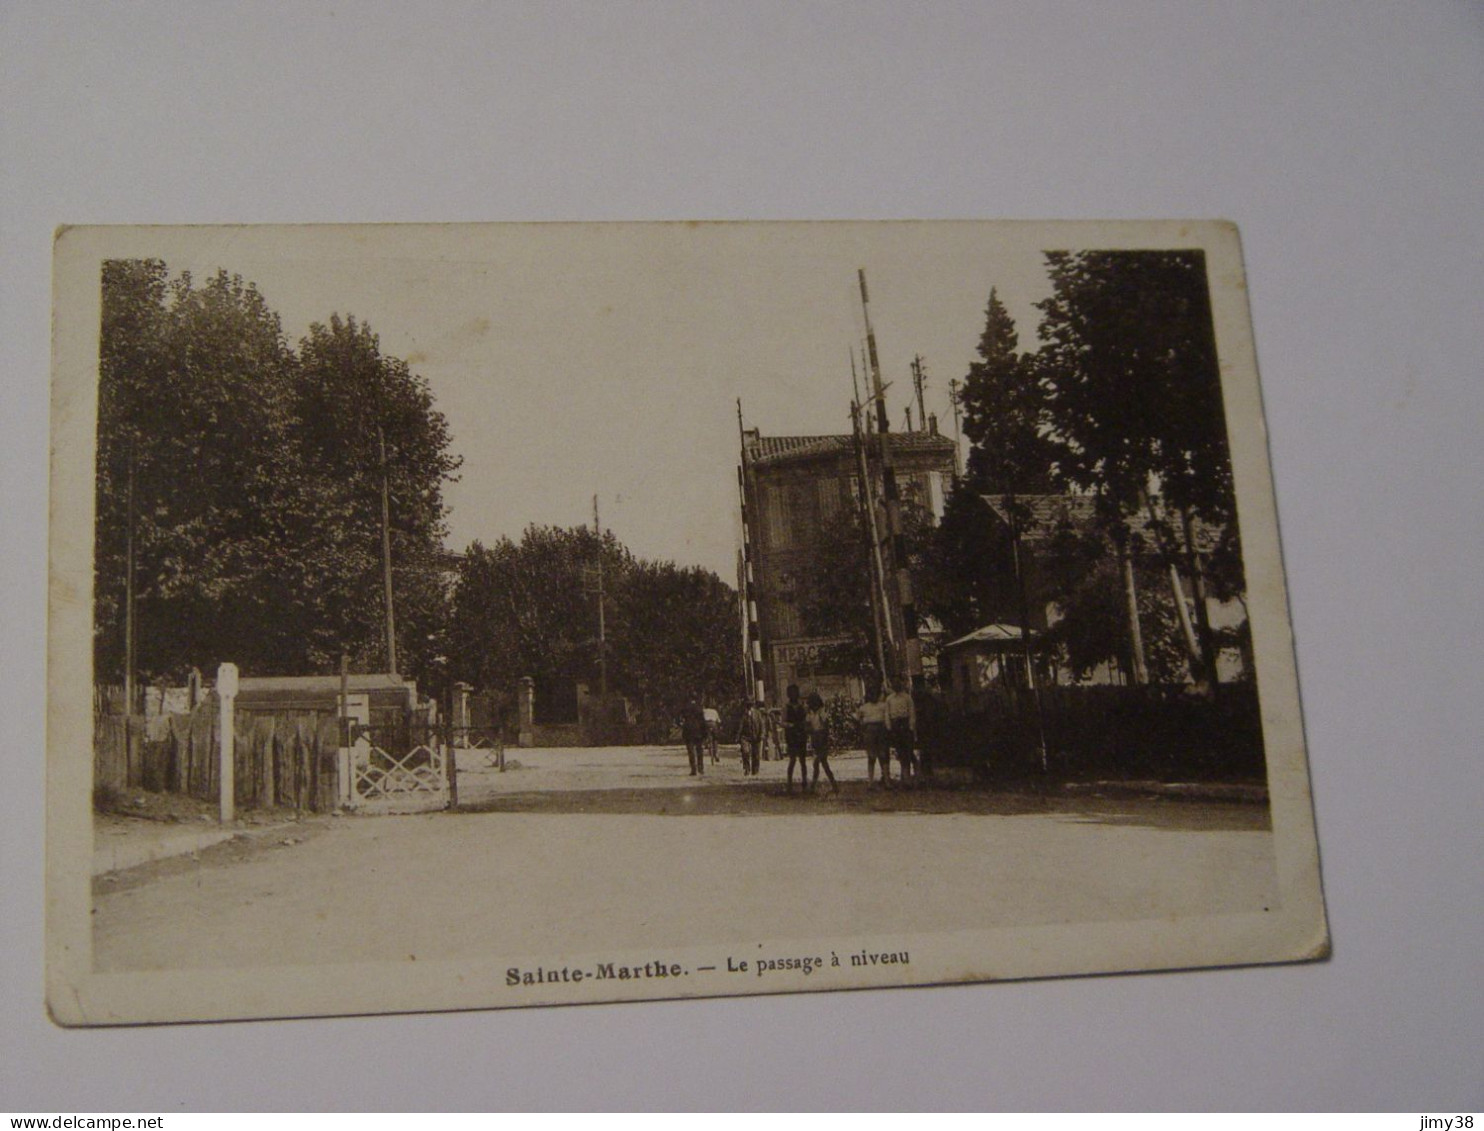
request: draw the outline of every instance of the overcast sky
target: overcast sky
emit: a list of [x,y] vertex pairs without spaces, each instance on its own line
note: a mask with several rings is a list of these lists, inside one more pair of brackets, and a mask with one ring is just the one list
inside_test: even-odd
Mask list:
[[893,427],[900,427],[911,390],[910,361],[920,353],[928,374],[927,403],[948,436],[954,431],[947,382],[963,378],[975,354],[990,288],[996,286],[1018,324],[1023,348],[1033,348],[1038,315],[1032,304],[1046,295],[1046,225],[861,224],[656,224],[489,226],[476,228],[162,230],[127,241],[199,275],[224,267],[256,283],[295,344],[313,321],[351,312],[379,333],[383,352],[404,358],[428,381],[464,461],[460,481],[449,488],[451,548],[518,535],[530,523],[569,525],[591,522],[592,495],[599,495],[603,521],[636,555],[710,567],[731,581],[736,549],[737,397],[748,425],[771,435],[847,432],[851,350],[865,335],[855,271],[865,267]]

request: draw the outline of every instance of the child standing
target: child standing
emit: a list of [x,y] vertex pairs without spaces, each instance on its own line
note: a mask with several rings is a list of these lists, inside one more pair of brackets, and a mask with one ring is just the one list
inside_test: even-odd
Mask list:
[[827,777],[834,793],[838,794],[839,788],[828,762],[829,746],[828,723],[824,713],[824,703],[817,691],[811,693],[808,699],[807,726],[814,757],[813,779],[809,786],[810,792],[814,791],[817,786],[821,767]]

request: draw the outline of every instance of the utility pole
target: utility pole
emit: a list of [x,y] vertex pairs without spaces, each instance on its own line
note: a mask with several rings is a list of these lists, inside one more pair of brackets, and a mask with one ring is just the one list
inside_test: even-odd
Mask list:
[[1010,496],[1007,508],[1011,529],[1012,558],[1017,588],[1023,656],[1026,667],[1027,681],[1032,696],[1037,732],[1041,768],[1044,774],[1049,770],[1049,765],[1042,704],[1039,685],[1035,673],[1033,652],[1030,640],[1031,630],[1026,586],[1020,553],[1021,535],[1021,518],[1014,496]]
[[954,424],[954,472],[956,478],[960,473],[960,460],[961,448],[959,382],[955,379],[950,379],[949,385]]
[[606,636],[602,529],[600,524],[598,495],[594,493],[593,500],[594,528],[598,541],[598,553],[596,574],[599,632],[599,651],[600,695],[602,702],[606,705],[608,694],[606,655]]
[[920,355],[915,355],[912,364],[912,369],[918,412],[919,428],[923,430],[927,429],[927,416],[924,399],[925,373]]
[[878,436],[884,492],[891,545],[891,558],[896,577],[896,599],[891,604],[901,617],[903,653],[898,662],[898,673],[910,680],[914,692],[924,689],[917,630],[917,619],[901,522],[900,496],[890,444],[889,423],[877,347],[869,312],[869,300],[864,268],[858,274],[866,330],[868,354],[876,408]]
[[[861,409],[857,398],[851,405],[852,428],[857,461],[857,472],[860,484],[859,504],[869,551],[868,569],[870,580],[870,597],[878,671],[883,682],[890,676],[887,661],[887,640],[890,630],[890,620],[886,613],[883,570],[880,551],[881,547],[875,519],[875,503],[861,422]],[[890,650],[895,651],[894,640]]]
[[133,714],[136,652],[135,593],[135,532],[136,518],[135,495],[135,451],[131,441],[128,461],[126,499],[125,625],[124,660],[124,716]]
[[388,470],[383,426],[378,422],[377,431],[380,458],[381,488],[382,547],[385,617],[386,655],[389,674],[396,676],[398,668],[396,649],[391,553]]
[[750,701],[761,705],[765,699],[765,685],[758,606],[755,591],[754,558],[752,540],[752,510],[748,503],[747,460],[746,434],[740,398],[737,399],[740,452],[738,470],[739,500],[742,534],[741,579],[744,587],[743,598],[745,661],[744,665],[748,681],[747,694]]

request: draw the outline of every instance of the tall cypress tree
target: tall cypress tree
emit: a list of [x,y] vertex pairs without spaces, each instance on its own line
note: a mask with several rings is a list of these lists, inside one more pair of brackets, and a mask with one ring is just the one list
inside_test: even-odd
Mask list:
[[983,494],[1043,494],[1054,489],[1057,447],[1047,434],[1046,398],[1034,355],[1020,353],[1016,325],[993,288],[985,312],[986,321],[978,349],[979,359],[971,364],[959,399],[964,412],[964,431],[972,443],[968,463],[969,488]]

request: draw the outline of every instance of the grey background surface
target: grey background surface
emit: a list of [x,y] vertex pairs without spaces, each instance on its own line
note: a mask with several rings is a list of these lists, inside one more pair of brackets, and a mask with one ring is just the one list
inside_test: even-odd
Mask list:
[[[43,1111],[313,1108],[824,1107],[1480,1109],[1484,1105],[1481,834],[1481,616],[1484,226],[1484,9],[1472,3],[1264,5],[855,4],[243,5],[6,5],[0,8],[0,348],[3,352],[3,783],[0,795],[0,1107]],[[447,1015],[76,1032],[55,1029],[42,1013],[42,823],[49,251],[57,223],[817,218],[1232,218],[1243,234],[1284,544],[1335,957],[1320,965],[972,987]]]

